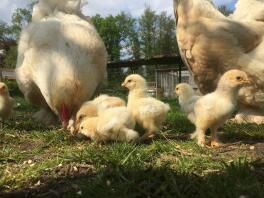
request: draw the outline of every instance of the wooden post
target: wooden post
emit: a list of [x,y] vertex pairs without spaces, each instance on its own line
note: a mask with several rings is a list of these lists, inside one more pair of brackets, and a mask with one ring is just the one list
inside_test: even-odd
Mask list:
[[179,64],[179,83],[183,82],[182,81],[182,64]]
[[0,71],[1,69],[0,76],[0,81],[3,82],[3,69],[1,65],[0,67]]
[[158,73],[156,69],[155,72],[155,88],[156,94],[156,98],[158,98]]

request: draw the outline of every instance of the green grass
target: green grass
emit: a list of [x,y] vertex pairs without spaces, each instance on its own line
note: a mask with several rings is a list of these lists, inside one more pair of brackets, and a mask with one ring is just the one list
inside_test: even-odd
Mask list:
[[[89,196],[94,197],[231,197],[238,197],[242,195],[249,197],[264,197],[264,126],[228,124],[224,126],[220,138],[229,145],[216,149],[200,148],[192,141],[185,138],[186,134],[193,131],[194,127],[181,112],[176,99],[164,100],[172,106],[172,111],[168,114],[162,135],[148,144],[132,144],[115,142],[104,144],[92,143],[81,138],[71,136],[69,133],[60,131],[56,128],[48,128],[34,121],[31,116],[38,108],[30,106],[19,96],[15,98],[19,104],[15,109],[15,117],[0,131],[0,197],[11,196],[28,196],[50,197],[54,196],[73,197]],[[122,89],[114,89],[109,85],[104,92],[120,96],[125,98],[126,91]]]

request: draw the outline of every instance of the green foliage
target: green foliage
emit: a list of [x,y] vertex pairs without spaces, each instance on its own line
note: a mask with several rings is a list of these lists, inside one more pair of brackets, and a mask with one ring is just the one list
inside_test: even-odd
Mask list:
[[126,57],[137,59],[141,58],[140,57],[140,49],[139,36],[137,30],[137,26],[138,24],[137,19],[134,18],[129,14],[122,12],[120,14],[116,16],[117,20],[118,26],[121,32],[121,42],[122,50],[126,52],[121,53],[121,56]]
[[116,16],[111,15],[104,18],[99,15],[90,18],[104,41],[108,51],[110,61],[117,61],[121,59],[129,59],[150,58],[155,56],[164,55],[173,55],[178,54],[178,49],[175,34],[175,23],[174,19],[165,12],[163,12],[159,15],[148,6],[140,18],[134,18],[130,15],[126,13],[122,12]]
[[170,16],[165,12],[163,12],[159,15],[158,16],[158,24],[157,33],[158,35],[156,49],[155,51],[156,55],[174,55],[178,54],[178,48],[176,38],[175,23],[174,19]]
[[9,50],[8,50],[4,59],[4,65],[9,68],[15,68],[16,64],[17,50],[17,46],[11,46]]
[[10,37],[10,30],[9,26],[5,23],[6,22],[0,21],[0,40],[4,41],[9,39]]
[[139,31],[140,33],[140,38],[143,57],[150,58],[154,56],[165,55],[173,55],[178,54],[178,49],[176,39],[175,22],[173,18],[166,13],[168,12],[163,12],[159,15],[149,7],[147,7],[144,12],[139,21],[140,25]]
[[12,17],[12,24],[10,28],[11,28],[12,33],[16,39],[18,38],[22,29],[30,22],[31,18],[31,11],[30,9],[22,8],[17,8],[13,14]]
[[140,40],[142,48],[142,53],[145,58],[152,58],[155,53],[156,44],[157,36],[156,32],[157,28],[157,22],[158,24],[157,18],[158,18],[155,12],[149,7],[147,7],[144,12],[139,21],[140,27]]
[[97,30],[101,36],[103,40],[104,41],[108,52],[109,60],[112,61],[120,60],[120,56],[121,44],[120,46],[121,38],[121,31],[118,26],[117,22],[117,18],[111,15],[105,18],[103,18],[99,15],[97,15],[92,17],[91,18],[91,19]]
[[140,56],[140,46],[137,32],[136,31],[137,20],[127,13],[122,12],[116,16],[111,15],[104,18],[97,14],[97,15],[90,18],[105,43],[109,56],[109,61],[117,61],[124,57],[128,57],[139,58]]
[[[5,41],[16,40],[18,39],[22,29],[27,25],[31,19],[31,11],[32,10],[28,9],[17,8],[14,12],[12,16],[12,23],[9,27],[6,23],[0,22],[0,40]],[[3,63],[5,67],[11,68],[15,68],[16,64],[17,54],[17,46],[10,46],[10,47],[6,49],[5,57],[3,59]]]
[[5,82],[9,89],[10,94],[13,98],[15,95],[16,97],[20,96],[18,97],[23,97],[23,95],[19,89],[17,84],[16,81],[12,80],[6,80]]

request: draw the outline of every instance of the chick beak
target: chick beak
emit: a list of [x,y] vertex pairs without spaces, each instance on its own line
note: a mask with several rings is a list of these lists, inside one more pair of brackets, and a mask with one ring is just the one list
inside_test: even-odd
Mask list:
[[252,84],[254,82],[252,80],[247,78],[247,80],[246,78],[243,82],[246,84]]
[[122,87],[126,87],[124,86],[126,85],[124,81],[121,85]]

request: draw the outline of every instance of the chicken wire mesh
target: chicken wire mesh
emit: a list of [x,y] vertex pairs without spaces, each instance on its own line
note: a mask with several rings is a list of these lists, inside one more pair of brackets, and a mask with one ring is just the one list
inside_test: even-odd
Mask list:
[[[181,81],[182,84],[183,82],[191,85],[194,89],[197,89],[197,87],[192,76],[189,71],[186,70],[184,71],[179,72],[179,69],[175,68],[171,69],[159,69],[155,70],[155,93],[156,97],[160,97],[160,96],[164,97],[171,98],[175,97],[175,92],[174,94],[175,86]],[[181,80],[180,79],[180,74],[181,76]]]

